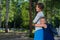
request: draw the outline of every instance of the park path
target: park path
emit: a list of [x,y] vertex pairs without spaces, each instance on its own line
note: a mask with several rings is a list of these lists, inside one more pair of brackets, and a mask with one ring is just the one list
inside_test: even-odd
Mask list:
[[[29,38],[28,35],[30,34],[26,33],[22,33],[18,32],[20,33],[14,32],[10,33],[0,33],[0,40],[33,40],[33,38]],[[60,37],[55,37],[55,40],[60,40]]]
[[33,40],[33,39],[28,37],[29,34],[27,33],[0,33],[0,40]]

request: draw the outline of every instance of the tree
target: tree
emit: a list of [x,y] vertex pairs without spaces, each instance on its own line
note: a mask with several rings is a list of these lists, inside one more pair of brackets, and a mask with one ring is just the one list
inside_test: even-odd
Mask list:
[[6,26],[5,31],[7,34],[8,30],[8,23],[9,15],[8,17],[9,11],[9,0],[6,0],[6,14],[5,18],[6,16],[5,22],[6,20],[5,28]]
[[30,19],[29,23],[30,21],[30,33],[32,33],[32,10],[31,12],[32,8],[32,5],[31,7],[32,1],[33,0],[29,0],[30,4],[29,2],[30,7],[29,5],[30,8],[29,13]]
[[1,19],[2,13],[1,15],[2,6],[2,2],[1,4],[2,0],[0,0],[0,28],[1,26]]

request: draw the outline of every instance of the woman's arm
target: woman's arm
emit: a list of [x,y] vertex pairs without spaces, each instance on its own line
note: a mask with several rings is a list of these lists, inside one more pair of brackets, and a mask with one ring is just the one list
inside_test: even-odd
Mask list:
[[37,27],[42,27],[47,28],[47,25],[45,24],[33,24]]
[[36,26],[39,27],[43,25],[41,24],[32,24],[32,26]]
[[37,23],[41,17],[44,17],[43,13],[38,13],[33,21],[33,23]]

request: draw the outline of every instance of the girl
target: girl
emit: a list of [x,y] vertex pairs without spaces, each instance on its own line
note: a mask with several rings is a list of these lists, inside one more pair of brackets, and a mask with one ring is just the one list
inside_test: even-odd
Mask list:
[[[43,11],[44,7],[45,6],[41,3],[37,3],[36,8],[37,14],[34,20],[33,21],[34,24],[40,24],[40,20],[38,20],[42,17],[44,17]],[[41,27],[35,26],[35,31],[34,36],[34,40],[43,40],[43,28]]]
[[40,24],[36,24],[34,25],[39,27],[42,26],[44,30],[44,40],[54,40],[54,37],[51,29],[49,28],[52,27],[50,24],[46,23],[46,21],[44,17],[40,18]]

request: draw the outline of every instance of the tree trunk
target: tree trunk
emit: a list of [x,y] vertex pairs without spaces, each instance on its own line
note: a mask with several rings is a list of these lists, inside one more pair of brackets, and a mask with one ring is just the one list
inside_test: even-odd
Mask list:
[[9,9],[9,0],[6,0],[6,16],[4,17],[6,17],[5,21],[6,19],[5,28],[5,32],[8,33],[8,21],[9,15],[8,17]]
[[32,3],[32,0],[28,0],[30,1],[30,10],[29,10],[30,22],[29,21],[30,25],[30,33],[32,33],[32,5],[31,7]]
[[1,1],[3,0],[0,0],[0,28],[1,26],[1,17],[2,13],[1,15],[2,6]]

